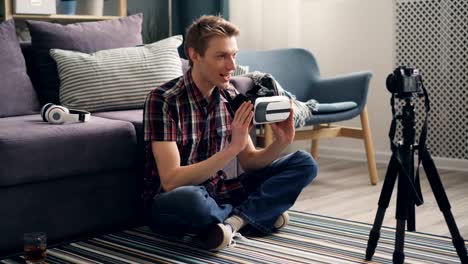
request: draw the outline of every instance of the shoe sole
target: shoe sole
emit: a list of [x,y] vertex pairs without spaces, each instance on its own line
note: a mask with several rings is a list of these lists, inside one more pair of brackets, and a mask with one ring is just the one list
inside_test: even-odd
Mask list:
[[206,248],[209,250],[214,251],[218,251],[227,247],[230,241],[230,236],[229,232],[225,226],[221,224],[217,224],[209,229],[206,234]]

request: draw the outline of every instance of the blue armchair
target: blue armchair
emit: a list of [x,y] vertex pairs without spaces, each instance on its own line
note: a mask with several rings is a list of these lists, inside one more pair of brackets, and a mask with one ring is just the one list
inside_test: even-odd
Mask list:
[[[295,95],[299,101],[305,102],[310,99],[315,99],[321,104],[348,101],[354,101],[358,106],[343,111],[325,112],[319,111],[306,121],[306,128],[297,130],[294,140],[303,140],[307,139],[312,141],[311,151],[314,158],[318,158],[318,140],[322,138],[345,137],[363,139],[366,152],[371,184],[376,185],[378,180],[372,140],[366,106],[369,82],[372,76],[371,72],[358,72],[333,78],[326,79],[320,78],[318,65],[313,55],[306,49],[288,48],[262,51],[240,51],[237,56],[237,63],[241,65],[248,65],[250,70],[271,73],[284,89]],[[331,123],[352,119],[360,114],[361,128],[338,126]],[[271,144],[273,137],[270,127],[266,126],[260,136],[263,137],[264,145]]]

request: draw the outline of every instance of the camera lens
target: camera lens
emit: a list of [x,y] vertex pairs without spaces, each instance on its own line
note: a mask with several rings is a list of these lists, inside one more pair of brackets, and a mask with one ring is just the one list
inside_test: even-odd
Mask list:
[[386,86],[387,90],[391,93],[396,93],[396,82],[394,74],[389,74],[386,79]]

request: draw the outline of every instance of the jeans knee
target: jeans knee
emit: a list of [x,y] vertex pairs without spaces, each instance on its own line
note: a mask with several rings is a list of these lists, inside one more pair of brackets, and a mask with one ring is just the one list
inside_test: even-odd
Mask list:
[[175,189],[169,192],[160,194],[153,199],[151,214],[152,230],[161,230],[173,233],[195,232],[195,233],[207,228],[210,224],[223,222],[232,210],[231,204],[224,204],[218,205],[216,201],[211,197],[203,186],[184,186]]
[[206,211],[205,207],[209,207],[209,203],[206,201],[210,198],[204,187],[198,186],[183,186],[175,189],[169,192],[161,194],[161,197],[156,197],[153,204],[153,209],[160,209],[164,211],[170,210],[171,211],[175,210],[176,211],[180,210],[181,213],[189,213],[199,211]]
[[192,210],[197,212],[200,211],[204,212],[209,209],[209,204],[208,199],[211,198],[205,188],[200,186],[184,186],[173,190],[176,191],[179,198],[185,210]]
[[317,163],[310,153],[307,152],[302,150],[300,150],[295,152],[293,156],[295,157],[298,167],[303,172],[302,174],[307,185],[309,183],[317,176],[318,170],[318,165]]

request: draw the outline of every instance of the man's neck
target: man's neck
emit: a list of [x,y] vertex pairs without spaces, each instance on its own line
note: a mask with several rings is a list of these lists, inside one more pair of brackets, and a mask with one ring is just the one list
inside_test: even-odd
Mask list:
[[211,102],[212,96],[211,96],[215,87],[216,86],[212,86],[203,81],[203,78],[202,78],[200,73],[198,72],[192,67],[191,69],[192,79],[196,86],[200,91],[204,97],[208,102]]

